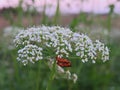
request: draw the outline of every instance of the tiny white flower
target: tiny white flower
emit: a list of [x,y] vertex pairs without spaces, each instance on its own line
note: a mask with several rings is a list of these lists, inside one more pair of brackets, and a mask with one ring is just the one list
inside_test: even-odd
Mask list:
[[78,52],[77,51],[76,56],[80,56],[80,52]]
[[92,63],[96,63],[95,60],[92,60]]
[[66,73],[68,79],[71,79],[71,74],[69,70],[67,70]]
[[76,84],[76,82],[78,78],[76,74],[73,74],[72,76],[74,84],[75,82]]

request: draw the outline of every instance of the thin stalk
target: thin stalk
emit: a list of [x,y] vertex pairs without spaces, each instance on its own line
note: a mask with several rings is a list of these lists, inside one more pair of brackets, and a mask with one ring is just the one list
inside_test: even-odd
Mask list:
[[33,21],[32,17],[31,12],[30,13],[29,11],[27,16],[29,21],[29,26],[32,26],[34,24]]
[[40,85],[39,87],[40,83],[39,85],[40,81],[40,70],[41,64],[40,66],[41,62],[39,62],[38,66],[38,70],[36,82],[36,90],[39,90]]
[[[79,67],[77,70],[77,74],[81,74],[80,73],[82,69],[83,65],[83,64],[81,61]],[[79,75],[79,76],[80,76],[81,75]]]
[[49,79],[46,89],[46,90],[50,90],[52,82],[54,79],[56,68],[56,61],[54,61],[52,68],[52,69]]
[[21,7],[20,7],[22,3],[22,0],[20,0],[19,7],[17,8],[18,14],[18,22],[16,23],[18,27],[19,26],[23,26],[22,23],[23,25],[22,21],[23,17],[23,12]]
[[11,53],[11,54],[13,61],[14,68],[15,72],[14,70],[15,74],[15,78],[20,84],[19,72],[17,61],[15,58],[13,53]]
[[114,5],[111,5],[109,6],[110,10],[108,16],[107,25],[109,32],[111,31],[112,19],[112,17],[114,9]]
[[[42,14],[43,17],[42,22],[42,24],[46,24],[47,22],[47,17],[45,13],[46,9],[46,4],[44,6],[43,16]],[[46,3],[46,0],[45,1],[45,3]]]
[[72,56],[74,57],[69,57],[69,59],[80,59],[80,57],[76,57]]
[[57,24],[57,21],[58,23],[60,13],[59,12],[59,0],[58,0],[57,4],[56,13],[55,14],[53,23],[56,24]]
[[114,5],[110,5],[109,7],[110,9],[107,20],[107,24],[108,32],[109,33],[107,37],[108,41],[109,44],[110,42],[110,34],[112,27],[112,17],[114,9]]

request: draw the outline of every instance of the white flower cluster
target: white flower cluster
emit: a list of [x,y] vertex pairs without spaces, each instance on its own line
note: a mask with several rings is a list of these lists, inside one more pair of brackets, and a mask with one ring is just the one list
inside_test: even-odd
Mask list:
[[103,60],[103,62],[107,60],[109,60],[109,51],[108,47],[107,47],[102,43],[98,40],[94,41],[96,42],[92,42],[92,41],[87,35],[81,34],[81,35],[77,33],[74,33],[73,35],[72,42],[74,42],[75,46],[76,56],[80,56],[81,59],[83,63],[88,61],[89,59],[92,60],[92,64],[93,63],[97,62],[95,60],[97,59],[98,53],[102,54],[101,60]]
[[109,60],[109,51],[108,47],[107,47],[102,43],[98,40],[96,40],[94,44],[95,50],[101,52],[102,56],[101,54],[102,58],[101,58],[103,61],[104,62],[106,61]]
[[83,34],[79,35],[81,34],[75,33],[73,35],[72,41],[74,42],[75,46],[76,56],[80,56],[80,57],[82,60],[82,62],[87,62],[88,60],[89,59],[94,60],[96,57],[96,52],[95,52],[93,44],[91,39],[87,36]]
[[39,47],[35,45],[29,45],[31,44],[27,45],[23,48],[19,50],[18,51],[18,55],[17,59],[20,60],[21,60],[22,57],[22,62],[25,66],[28,62],[28,61],[34,63],[35,61],[34,60],[38,61],[39,60],[43,59],[42,54],[41,50],[42,52],[42,48]]
[[[46,52],[50,54],[48,55],[54,56],[50,53],[53,52],[52,54],[56,55],[55,56],[59,55],[62,57],[69,57],[71,53],[75,52],[75,56],[79,57],[82,62],[86,62],[90,59],[94,64],[99,52],[101,54],[101,58],[104,62],[105,61],[109,59],[109,51],[107,47],[102,43],[97,41],[96,42],[92,42],[92,40],[86,35],[72,32],[71,30],[67,28],[63,28],[58,26],[51,26],[53,27],[45,26],[38,26],[40,27],[35,27],[29,28],[26,30],[21,30],[21,31],[16,37],[14,40],[16,46],[21,49],[18,52],[18,60],[22,62],[24,63],[22,64],[27,64],[28,62],[29,61],[33,63],[35,62],[33,61],[37,61],[47,56],[49,56],[44,53]],[[30,53],[30,57],[28,59],[27,57]],[[46,50],[52,50],[49,52]],[[34,51],[34,56],[33,54]],[[40,58],[37,58],[38,57]]]

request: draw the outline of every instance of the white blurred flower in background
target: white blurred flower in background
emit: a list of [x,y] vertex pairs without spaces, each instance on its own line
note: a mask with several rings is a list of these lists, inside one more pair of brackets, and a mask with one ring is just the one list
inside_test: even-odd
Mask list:
[[5,45],[3,46],[6,46],[7,49],[11,50],[15,48],[15,46],[13,42],[14,37],[18,34],[20,30],[21,30],[23,29],[15,26],[9,26],[3,29],[3,37],[4,43]]

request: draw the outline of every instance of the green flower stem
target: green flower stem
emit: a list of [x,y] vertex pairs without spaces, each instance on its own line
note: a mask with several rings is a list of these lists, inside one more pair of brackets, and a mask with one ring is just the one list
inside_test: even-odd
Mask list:
[[80,59],[80,57],[69,57],[69,59]]
[[39,87],[40,83],[40,72],[41,64],[40,66],[41,62],[39,62],[38,66],[38,70],[36,82],[36,90],[39,90],[40,85]]
[[46,90],[50,90],[52,82],[54,79],[56,68],[56,61],[54,61],[51,72],[48,83],[46,89]]
[[[81,61],[79,67],[77,70],[77,74],[81,74],[80,73],[82,69],[83,65],[83,64]],[[79,75],[79,76],[80,76],[81,75]]]
[[15,82],[18,82],[16,83],[21,84],[21,82],[20,77],[18,64],[16,59],[13,52],[12,54],[11,52],[11,56],[13,61],[14,72],[15,78]]

